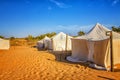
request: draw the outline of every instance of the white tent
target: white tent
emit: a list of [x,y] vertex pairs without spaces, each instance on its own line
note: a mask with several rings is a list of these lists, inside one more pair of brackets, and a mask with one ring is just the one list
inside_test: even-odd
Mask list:
[[43,49],[44,47],[43,40],[39,40],[41,41],[37,41],[37,48],[39,49]]
[[43,38],[44,48],[47,49],[52,49],[52,45],[51,40],[49,37],[45,36],[44,40]]
[[43,39],[37,42],[37,48],[40,49],[51,49],[52,47],[51,39],[49,37],[45,36]]
[[[102,25],[98,23],[86,34],[87,35],[82,36],[72,39],[72,55],[67,57],[67,60],[75,62],[88,61],[94,62],[95,64],[100,65],[106,68],[107,70],[110,66],[110,43],[109,36],[106,36],[106,31],[110,31],[110,30],[106,28]],[[119,54],[120,52],[119,48],[120,44],[120,34],[113,32],[113,47],[114,65],[119,64],[120,64],[120,58],[119,60],[120,54]]]
[[53,51],[67,51],[65,50],[70,51],[71,51],[71,38],[73,37],[66,35],[68,34],[66,34],[62,32],[61,32],[56,35],[52,37],[52,47]]
[[10,47],[9,40],[0,39],[0,49],[9,49]]

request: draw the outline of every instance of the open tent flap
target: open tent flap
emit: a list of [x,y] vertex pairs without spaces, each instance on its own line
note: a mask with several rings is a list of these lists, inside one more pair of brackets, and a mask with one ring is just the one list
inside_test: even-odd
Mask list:
[[[120,39],[113,39],[113,61],[114,69],[118,68],[116,67],[118,66],[115,66],[119,64],[120,66],[120,47],[119,49],[120,45]],[[106,70],[110,70],[110,64],[111,66],[110,57],[110,45],[108,45],[109,47],[108,48],[109,52],[106,54],[105,59],[105,67],[108,69]]]

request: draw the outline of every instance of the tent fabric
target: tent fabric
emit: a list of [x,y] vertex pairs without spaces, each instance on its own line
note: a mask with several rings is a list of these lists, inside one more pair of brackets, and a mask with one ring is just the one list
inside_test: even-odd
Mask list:
[[53,37],[52,38],[52,47],[53,51],[63,51],[67,50],[70,51],[71,49],[71,38],[73,37],[66,35],[68,34],[66,34],[62,32],[59,33]]
[[86,61],[79,60],[79,58],[75,58],[71,56],[69,56],[68,55],[67,60],[74,62],[78,62],[85,63]]
[[49,37],[45,36],[44,40],[43,38],[44,48],[47,49],[52,49],[52,45],[51,40]]
[[[88,54],[87,41],[85,40],[80,40],[76,39],[78,40],[72,39],[72,57],[74,58],[78,58],[79,61],[87,61]],[[82,45],[82,46],[81,47],[81,45]]]
[[46,37],[41,40],[37,42],[37,45],[38,49],[52,49],[52,45],[51,40],[49,37],[45,36]]
[[88,34],[75,38],[78,39],[84,39],[94,41],[103,40],[109,38],[109,36],[106,36],[106,31],[112,31],[106,28],[102,25],[98,23],[87,33]]
[[43,49],[44,47],[43,40],[39,40],[41,41],[37,41],[37,48],[39,49]]
[[0,39],[0,49],[4,49],[7,50],[11,47],[10,46],[9,40]]
[[[74,59],[76,58],[78,60],[87,61],[85,60],[95,63],[97,65],[102,66],[106,68],[108,70],[110,66],[110,41],[109,36],[106,36],[106,32],[109,31],[111,31],[100,24],[98,22],[86,35],[75,38],[72,39],[72,53],[71,58],[75,58]],[[119,50],[120,44],[120,34],[117,33],[112,31],[113,35],[113,61],[114,65],[119,64],[120,64],[120,48]]]
[[89,53],[87,58],[89,58],[86,60],[91,61],[93,62],[94,61],[93,56],[94,58],[94,48],[95,42],[93,41],[87,41],[88,53]]

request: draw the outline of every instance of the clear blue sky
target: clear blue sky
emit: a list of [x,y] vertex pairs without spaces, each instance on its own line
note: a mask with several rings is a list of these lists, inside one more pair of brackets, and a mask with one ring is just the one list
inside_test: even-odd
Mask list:
[[107,27],[111,27],[112,25],[119,26],[120,26],[120,0],[0,0],[0,35],[2,35],[6,37],[14,36],[15,37],[25,37],[30,34],[36,36],[44,33],[51,32],[60,32],[62,31],[68,34],[73,35],[77,34],[77,32],[81,30],[86,31],[93,27],[97,22],[98,22],[106,26]]

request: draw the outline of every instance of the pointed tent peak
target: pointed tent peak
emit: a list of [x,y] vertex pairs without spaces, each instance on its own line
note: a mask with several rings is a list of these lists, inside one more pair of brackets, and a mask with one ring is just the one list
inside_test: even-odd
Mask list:
[[60,32],[55,36],[60,35],[67,35],[63,32]]
[[97,22],[96,25],[96,26],[101,25],[101,24]]
[[63,32],[59,32],[59,33],[51,38],[52,39],[57,37],[58,36],[66,36],[66,35],[70,38],[72,38],[72,36],[70,36],[67,34]]
[[57,34],[66,34],[64,32],[60,32]]
[[95,30],[99,30],[102,31],[100,30],[105,31],[111,31],[111,30],[99,23],[96,23],[94,27],[86,34],[88,34],[93,31]]
[[106,31],[111,31],[111,30],[99,23],[96,23],[95,27],[98,27],[104,29]]
[[44,39],[51,39],[49,37],[45,36]]
[[97,40],[95,41],[100,40],[107,39],[109,37],[105,35],[107,34],[106,33],[107,31],[111,31],[111,30],[98,23],[87,33],[87,34],[79,37],[76,39],[80,39],[93,40]]

